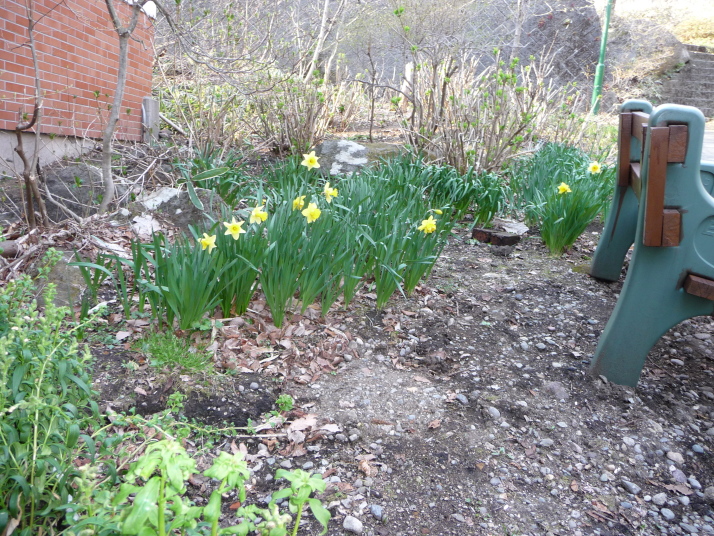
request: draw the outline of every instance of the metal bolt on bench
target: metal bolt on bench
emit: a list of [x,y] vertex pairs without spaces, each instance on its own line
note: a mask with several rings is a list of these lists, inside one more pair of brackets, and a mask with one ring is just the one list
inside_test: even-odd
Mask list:
[[668,104],[653,109],[649,102],[633,100],[624,103],[621,109],[618,148],[618,173],[612,207],[592,262],[590,275],[601,280],[615,281],[619,278],[625,255],[634,242],[634,248],[623,288],[613,312],[600,338],[591,367],[591,372],[604,376],[614,383],[636,386],[649,350],[667,330],[690,317],[714,314],[714,168],[714,163],[701,162],[705,122],[703,114],[694,107]]

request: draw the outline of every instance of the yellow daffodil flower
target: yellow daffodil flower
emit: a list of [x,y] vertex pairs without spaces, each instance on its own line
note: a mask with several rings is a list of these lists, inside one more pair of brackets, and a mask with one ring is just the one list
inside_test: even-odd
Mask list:
[[321,210],[317,207],[315,203],[309,203],[308,207],[302,211],[303,216],[305,216],[307,220],[307,223],[311,223],[315,221],[319,218],[321,214]]
[[252,210],[249,220],[250,224],[256,223],[260,223],[266,221],[268,216],[268,213],[262,210],[265,206],[255,206]]
[[318,162],[319,157],[315,156],[315,151],[311,151],[311,152],[307,154],[303,154],[304,159],[300,164],[306,167],[310,170],[314,168],[320,168],[320,164]]
[[304,196],[299,196],[293,200],[292,205],[292,209],[294,210],[298,210],[303,209],[304,205],[304,201],[306,196],[302,195]]
[[203,233],[203,237],[199,241],[202,247],[202,250],[206,250],[208,248],[209,255],[215,247],[216,235],[209,236],[207,233]]
[[571,193],[571,189],[566,183],[562,182],[558,187],[558,193],[560,194]]
[[324,193],[327,203],[331,203],[332,198],[337,197],[338,195],[338,190],[335,188],[331,188],[329,183],[328,181],[325,185],[324,189]]
[[421,225],[417,229],[427,234],[433,233],[436,229],[436,221],[432,215],[430,215],[427,220],[423,220]]
[[225,222],[223,224],[226,228],[225,235],[231,235],[234,240],[238,240],[241,234],[247,233],[242,227],[245,221],[237,222],[233,216],[231,223]]
[[593,162],[589,164],[588,170],[591,174],[595,174],[600,172],[601,171],[601,167],[599,163],[597,162]]

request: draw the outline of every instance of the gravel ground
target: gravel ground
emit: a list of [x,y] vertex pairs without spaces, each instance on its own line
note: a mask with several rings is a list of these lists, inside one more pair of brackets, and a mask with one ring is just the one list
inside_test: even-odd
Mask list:
[[[329,485],[322,498],[334,515],[327,534],[402,535],[547,535],[714,534],[714,460],[713,319],[702,317],[684,322],[666,334],[650,353],[637,389],[625,388],[588,375],[588,364],[623,282],[607,284],[592,279],[584,272],[598,238],[597,228],[587,232],[567,256],[551,258],[537,236],[527,236],[514,248],[495,248],[469,240],[469,233],[462,228],[439,260],[431,278],[410,297],[394,299],[386,310],[377,312],[367,289],[347,310],[331,313],[325,320],[293,317],[291,342],[283,340],[286,330],[262,342],[274,350],[264,367],[248,366],[245,342],[262,337],[254,332],[243,332],[242,349],[218,351],[218,363],[241,372],[210,388],[211,405],[194,392],[190,393],[199,420],[211,411],[238,425],[251,415],[256,419],[280,392],[292,394],[297,408],[290,415],[292,423],[274,438],[226,438],[222,450],[233,442],[244,443],[253,472],[249,498],[264,503],[276,486],[272,475],[279,466],[322,473]],[[112,352],[99,361],[97,381],[105,402],[117,407],[148,407],[149,397],[161,402],[175,388],[191,391],[192,379],[168,382],[149,369],[130,373],[115,364],[133,356]],[[208,496],[207,483],[196,481],[189,488],[198,504]],[[308,515],[300,534],[319,534],[319,528]],[[134,392],[149,380],[146,399]],[[227,508],[225,523],[235,522]]]

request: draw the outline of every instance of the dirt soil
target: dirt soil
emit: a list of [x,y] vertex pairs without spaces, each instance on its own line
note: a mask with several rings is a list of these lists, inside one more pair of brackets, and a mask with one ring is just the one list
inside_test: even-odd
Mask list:
[[[243,446],[253,471],[248,500],[264,505],[277,487],[273,478],[276,468],[299,468],[322,474],[329,486],[321,497],[333,515],[327,534],[404,535],[589,535],[714,534],[714,459],[713,320],[707,316],[686,321],[665,335],[650,353],[637,389],[625,388],[588,375],[588,364],[623,284],[592,280],[585,272],[599,235],[597,227],[588,230],[567,256],[551,258],[537,234],[528,235],[514,248],[497,248],[471,240],[466,221],[456,231],[429,279],[410,298],[394,297],[385,311],[375,311],[373,294],[366,287],[347,309],[337,307],[323,320],[315,309],[293,316],[282,330],[272,329],[262,302],[254,301],[248,315],[213,330],[216,365],[222,374],[195,375],[152,368],[136,353],[121,346],[96,348],[95,387],[100,391],[103,406],[149,414],[165,408],[168,395],[179,389],[188,395],[183,415],[200,423],[245,426],[249,419],[260,424],[280,393],[292,394],[297,404],[282,427],[259,429],[258,434],[228,433],[220,445],[201,453],[200,468],[220,451]],[[188,489],[199,505],[208,498],[210,483],[196,478]],[[300,534],[319,534],[320,528],[308,514]],[[226,500],[225,524],[236,522]]]

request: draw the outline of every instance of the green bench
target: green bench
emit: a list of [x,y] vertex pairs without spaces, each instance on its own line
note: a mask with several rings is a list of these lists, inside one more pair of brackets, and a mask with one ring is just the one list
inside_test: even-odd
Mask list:
[[705,120],[699,109],[677,105],[663,105],[653,109],[649,102],[633,100],[623,104],[620,115],[617,182],[611,210],[594,256],[590,272],[593,277],[608,281],[618,281],[626,254],[633,242],[634,247],[625,282],[614,310],[600,338],[591,366],[591,371],[617,384],[636,385],[650,349],[665,332],[682,321],[695,316],[714,314],[714,168],[714,163],[701,162]]

